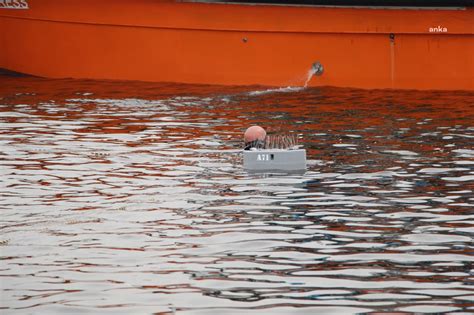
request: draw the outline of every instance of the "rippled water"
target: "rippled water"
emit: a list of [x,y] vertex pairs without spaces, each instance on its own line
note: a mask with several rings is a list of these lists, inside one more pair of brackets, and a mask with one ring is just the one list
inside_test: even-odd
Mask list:
[[[288,88],[270,90],[260,87],[239,88],[122,82],[73,81],[1,76],[0,80],[1,250],[1,314],[81,314],[85,313],[138,314],[327,314],[403,312],[474,313],[473,225],[474,185],[474,92],[371,91],[329,88],[306,89]],[[298,132],[309,156],[309,165],[306,174],[249,174],[242,168],[241,135],[250,124],[261,124],[274,133]]]

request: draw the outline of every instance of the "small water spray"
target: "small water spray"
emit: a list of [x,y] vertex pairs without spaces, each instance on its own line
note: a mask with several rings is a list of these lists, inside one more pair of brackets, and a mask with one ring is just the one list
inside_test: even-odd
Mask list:
[[313,68],[312,68],[308,71],[307,78],[304,84],[304,88],[308,87],[307,86],[314,74]]
[[317,62],[314,62],[308,72],[306,82],[305,80],[304,88],[306,88],[308,84],[314,75],[321,76],[324,71],[324,69],[322,65],[319,61],[315,61]]

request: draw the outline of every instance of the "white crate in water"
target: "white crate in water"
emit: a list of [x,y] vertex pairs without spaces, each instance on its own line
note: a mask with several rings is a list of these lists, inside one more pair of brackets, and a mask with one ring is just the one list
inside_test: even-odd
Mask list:
[[243,164],[245,169],[253,171],[304,171],[306,168],[306,151],[303,149],[290,150],[274,149],[262,149],[260,150],[244,150]]

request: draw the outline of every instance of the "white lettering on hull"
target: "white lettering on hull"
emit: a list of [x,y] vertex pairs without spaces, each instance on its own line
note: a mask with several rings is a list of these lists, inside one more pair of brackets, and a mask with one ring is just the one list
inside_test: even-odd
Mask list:
[[257,160],[260,161],[269,161],[270,159],[270,155],[268,154],[258,154],[257,156]]
[[445,27],[439,26],[435,27],[430,27],[429,30],[430,33],[447,33],[448,31],[449,30]]

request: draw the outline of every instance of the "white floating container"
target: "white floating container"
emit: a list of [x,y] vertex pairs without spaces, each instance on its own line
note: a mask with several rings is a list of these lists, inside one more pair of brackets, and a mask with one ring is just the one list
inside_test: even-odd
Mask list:
[[244,150],[243,164],[245,169],[251,171],[284,171],[289,172],[306,170],[306,150],[302,149],[291,150],[273,149],[263,149],[259,150]]

